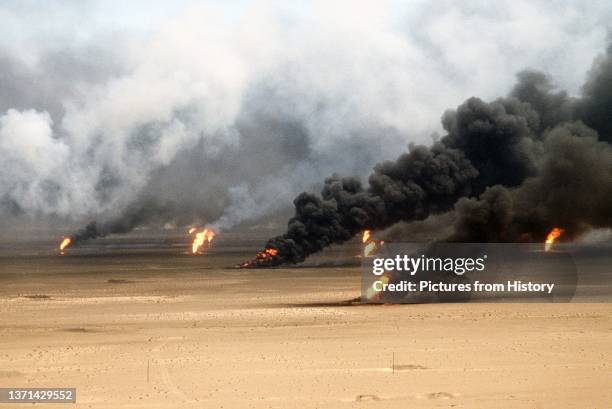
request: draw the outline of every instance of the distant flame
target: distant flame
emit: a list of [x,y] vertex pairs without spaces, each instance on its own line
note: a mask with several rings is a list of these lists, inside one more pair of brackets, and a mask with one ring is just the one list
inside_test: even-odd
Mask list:
[[69,237],[65,237],[60,244],[60,250],[61,254],[64,254],[64,250],[70,246],[72,242],[72,239]]
[[190,235],[194,233],[197,229],[196,227],[192,227],[188,230],[188,234]]
[[[377,240],[373,238],[370,230],[364,230],[362,237],[362,243],[364,244],[363,253],[363,257],[369,257],[381,247],[385,244],[384,240]],[[378,299],[380,297],[380,293],[376,291],[374,287],[379,280],[382,284],[382,285],[390,283],[391,278],[388,272],[383,273],[379,279],[374,282],[366,291],[365,295],[366,299],[370,301]]]
[[[215,232],[209,229],[205,228],[201,232],[197,232],[194,239],[192,243],[192,254],[198,254],[204,246],[208,245],[210,248],[210,244],[216,235]],[[191,228],[194,229],[196,228]]]
[[547,236],[546,240],[545,241],[545,251],[550,251],[552,248],[556,240],[564,233],[564,229],[563,229],[556,227],[554,227]]
[[362,243],[364,244],[363,255],[364,257],[368,257],[376,251],[380,246],[384,245],[384,240],[377,241],[373,239],[372,235],[370,230],[364,230],[362,237]]

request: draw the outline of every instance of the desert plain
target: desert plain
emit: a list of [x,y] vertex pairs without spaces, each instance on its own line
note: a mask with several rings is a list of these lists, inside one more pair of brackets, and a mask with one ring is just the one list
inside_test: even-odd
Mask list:
[[[3,243],[0,253],[0,387],[77,387],[77,404],[50,404],[53,408],[556,408],[612,408],[612,305],[608,303],[458,303],[395,305],[367,305],[352,301],[360,295],[360,267],[351,245],[320,255],[302,265],[268,269],[235,269],[261,248],[262,241],[229,236],[200,256],[191,256],[183,239],[132,240],[106,239],[58,255],[55,241]],[[32,407],[2,403],[0,407]]]

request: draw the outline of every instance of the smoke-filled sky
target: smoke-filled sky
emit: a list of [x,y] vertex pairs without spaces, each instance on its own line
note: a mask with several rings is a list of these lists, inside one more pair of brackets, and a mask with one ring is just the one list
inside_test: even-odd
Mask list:
[[558,88],[577,96],[595,57],[606,50],[612,11],[612,3],[505,1],[330,2],[62,1],[2,1],[0,12],[0,214],[2,221],[51,219],[75,225],[94,220],[111,220],[126,214],[138,216],[133,223],[212,223],[223,230],[244,222],[254,222],[290,207],[294,195],[305,190],[319,190],[323,178],[331,174],[366,176],[377,161],[395,158],[411,142],[429,143],[433,133],[442,132],[441,114],[475,95],[487,101],[509,93],[516,81],[516,74],[525,68],[546,71]]

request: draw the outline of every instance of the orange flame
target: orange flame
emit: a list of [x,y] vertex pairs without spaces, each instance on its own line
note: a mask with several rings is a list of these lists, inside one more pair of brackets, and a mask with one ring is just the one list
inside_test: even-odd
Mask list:
[[384,245],[384,240],[377,241],[373,239],[372,235],[370,230],[364,230],[362,237],[362,243],[365,245],[363,251],[363,257],[367,257],[374,253],[378,248],[378,247]]
[[60,244],[60,253],[63,254],[64,254],[64,250],[70,246],[72,242],[72,239],[69,237],[65,237]]
[[552,248],[556,240],[564,233],[564,229],[558,228],[559,227],[554,227],[547,236],[546,240],[545,241],[545,251],[550,251]]
[[278,254],[278,250],[273,248],[268,248],[263,251],[259,253],[256,255],[256,259],[261,260],[265,260],[273,257],[277,255]]
[[195,237],[192,243],[192,254],[198,254],[201,250],[207,243],[210,248],[210,244],[216,235],[215,232],[209,229],[205,228],[204,230],[195,234]]
[[190,235],[194,233],[197,229],[196,227],[192,227],[188,230],[188,234]]
[[250,267],[254,265],[265,265],[271,261],[278,253],[278,250],[273,248],[268,248],[256,254],[255,259],[254,259],[243,264],[242,267]]

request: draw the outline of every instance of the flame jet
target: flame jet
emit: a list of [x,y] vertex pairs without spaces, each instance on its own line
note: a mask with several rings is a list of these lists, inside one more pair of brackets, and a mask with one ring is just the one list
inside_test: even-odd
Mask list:
[[[200,250],[208,243],[208,247],[216,235],[214,231],[206,228],[200,232],[196,232],[194,239],[192,243],[192,254],[199,254]],[[190,232],[194,233],[197,229],[192,228]]]
[[65,237],[60,244],[60,253],[63,254],[66,249],[71,246],[72,242],[72,239],[69,237]]
[[557,239],[564,233],[564,229],[561,229],[555,226],[547,236],[546,240],[545,241],[545,251],[549,252],[552,248]]
[[378,247],[384,245],[384,240],[378,240],[378,241],[373,238],[370,230],[365,230],[362,235],[362,244],[364,245],[363,252],[363,257],[368,257],[372,255],[376,251],[380,248]]

